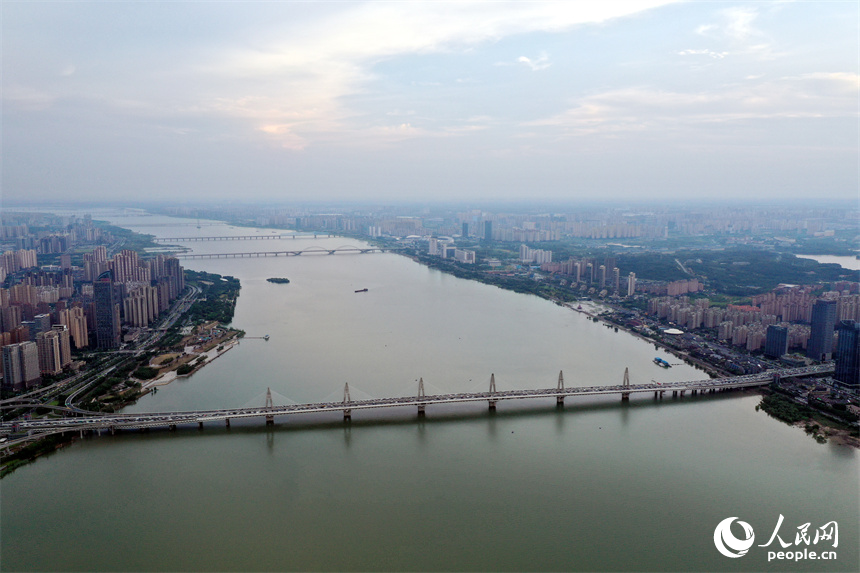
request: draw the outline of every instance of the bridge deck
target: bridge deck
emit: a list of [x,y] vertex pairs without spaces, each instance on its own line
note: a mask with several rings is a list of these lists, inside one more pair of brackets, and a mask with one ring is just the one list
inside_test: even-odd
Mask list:
[[770,383],[777,376],[805,376],[833,372],[833,365],[821,365],[809,367],[766,371],[759,374],[677,383],[579,387],[448,394],[381,398],[364,400],[299,404],[277,406],[143,414],[125,414],[87,415],[0,423],[0,432],[7,433],[14,431],[43,431],[50,432],[79,430],[159,427],[257,417],[271,417],[281,415],[410,406],[421,406],[482,401],[493,402],[516,399],[553,398],[589,395],[624,394],[651,392],[676,392],[720,390],[759,386]]

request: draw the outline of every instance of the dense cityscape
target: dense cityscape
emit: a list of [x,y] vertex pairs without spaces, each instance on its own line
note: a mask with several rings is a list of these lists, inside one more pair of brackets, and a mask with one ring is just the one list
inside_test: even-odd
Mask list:
[[[815,212],[779,207],[746,208],[742,217],[728,208],[707,207],[671,210],[594,208],[559,214],[443,210],[401,207],[319,214],[304,208],[166,208],[169,215],[225,220],[232,224],[345,235],[389,248],[443,272],[546,298],[580,312],[584,301],[600,303],[594,318],[649,340],[715,376],[755,374],[774,368],[806,366],[834,361],[834,374],[810,386],[783,382],[779,389],[856,429],[860,311],[860,285],[856,272],[794,256],[812,249],[826,254],[851,252],[856,212],[834,209]],[[150,390],[145,381],[181,367],[186,375],[191,366],[164,353],[185,347],[176,336],[180,324],[155,327],[179,297],[213,285],[209,280],[186,288],[186,274],[179,260],[185,250],[91,220],[90,214],[60,216],[23,210],[3,212],[0,317],[5,398],[43,387],[65,389],[74,381],[90,379],[99,392],[74,393],[89,398],[91,408],[117,408]],[[103,358],[113,352],[130,353],[143,358],[107,385],[95,385],[101,369],[117,367]],[[44,392],[45,404],[60,404],[71,392]],[[183,316],[183,335],[192,333],[187,327],[208,322]],[[4,413],[4,418],[33,414],[33,408]],[[781,258],[778,270],[767,268],[764,259]],[[806,281],[792,285],[800,272]],[[655,358],[656,363],[670,368],[668,361]]]

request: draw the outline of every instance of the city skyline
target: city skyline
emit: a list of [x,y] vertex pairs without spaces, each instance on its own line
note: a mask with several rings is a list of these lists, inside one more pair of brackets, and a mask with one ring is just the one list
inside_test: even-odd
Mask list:
[[26,201],[249,200],[286,201],[437,200],[504,201],[791,200],[811,196],[836,200],[857,200],[858,9],[856,3],[680,3],[656,1],[588,6],[582,3],[321,3],[231,4],[227,3],[41,4],[3,3],[3,49],[4,199],[12,203]]

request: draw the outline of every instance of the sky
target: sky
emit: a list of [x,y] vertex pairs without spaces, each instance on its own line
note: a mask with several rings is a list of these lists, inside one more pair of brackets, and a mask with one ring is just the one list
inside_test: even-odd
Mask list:
[[667,0],[534,2],[3,2],[0,6],[2,41],[2,201],[6,204],[39,201],[302,201],[307,200],[506,201],[858,199],[860,125],[860,2],[672,2]]

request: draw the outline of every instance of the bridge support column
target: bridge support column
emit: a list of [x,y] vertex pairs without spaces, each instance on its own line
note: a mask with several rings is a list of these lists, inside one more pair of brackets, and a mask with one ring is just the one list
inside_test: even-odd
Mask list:
[[171,431],[176,431],[177,427],[176,424],[169,424],[168,429]]
[[[629,368],[626,367],[625,369],[623,381],[623,387],[628,390],[630,385],[629,376]],[[630,392],[622,392],[621,398],[623,402],[629,401]]]
[[198,421],[198,429],[201,430],[203,429],[203,423],[202,421]]
[[[267,388],[266,401],[265,408],[269,410],[273,408],[273,402],[270,388],[271,387]],[[274,425],[274,416],[270,414],[266,414],[266,425]]]
[[678,392],[675,390],[674,389],[672,394],[673,398],[677,397]]
[[654,394],[654,398],[657,399],[658,397],[658,391],[655,391]]
[[227,418],[225,420],[225,426],[228,428],[230,428],[230,420],[231,419]]
[[666,391],[660,391],[659,393],[659,397],[662,401],[664,394],[664,392]]
[[[495,382],[494,373],[491,373],[490,385],[489,394],[496,394],[496,387]],[[496,411],[496,400],[488,400],[489,410],[492,411]]]
[[[564,388],[563,371],[560,371],[558,380],[557,389],[558,391],[563,392]],[[564,395],[557,395],[557,407],[564,407]]]
[[[423,377],[419,378],[418,393],[418,398],[420,399],[425,397],[425,393],[423,381]],[[425,407],[426,405],[422,403],[418,405],[417,410],[418,416],[421,417],[425,416],[426,412],[425,411]]]
[[683,397],[684,397],[685,393],[685,390],[681,390],[680,392],[680,396]]
[[[345,383],[344,396],[344,402],[343,400],[344,407],[351,402],[350,394],[349,392],[348,383]],[[346,407],[343,411],[344,417],[344,422],[351,421],[351,409]]]
[[113,427],[111,427],[109,428],[110,432],[111,435],[115,435],[115,428]]

